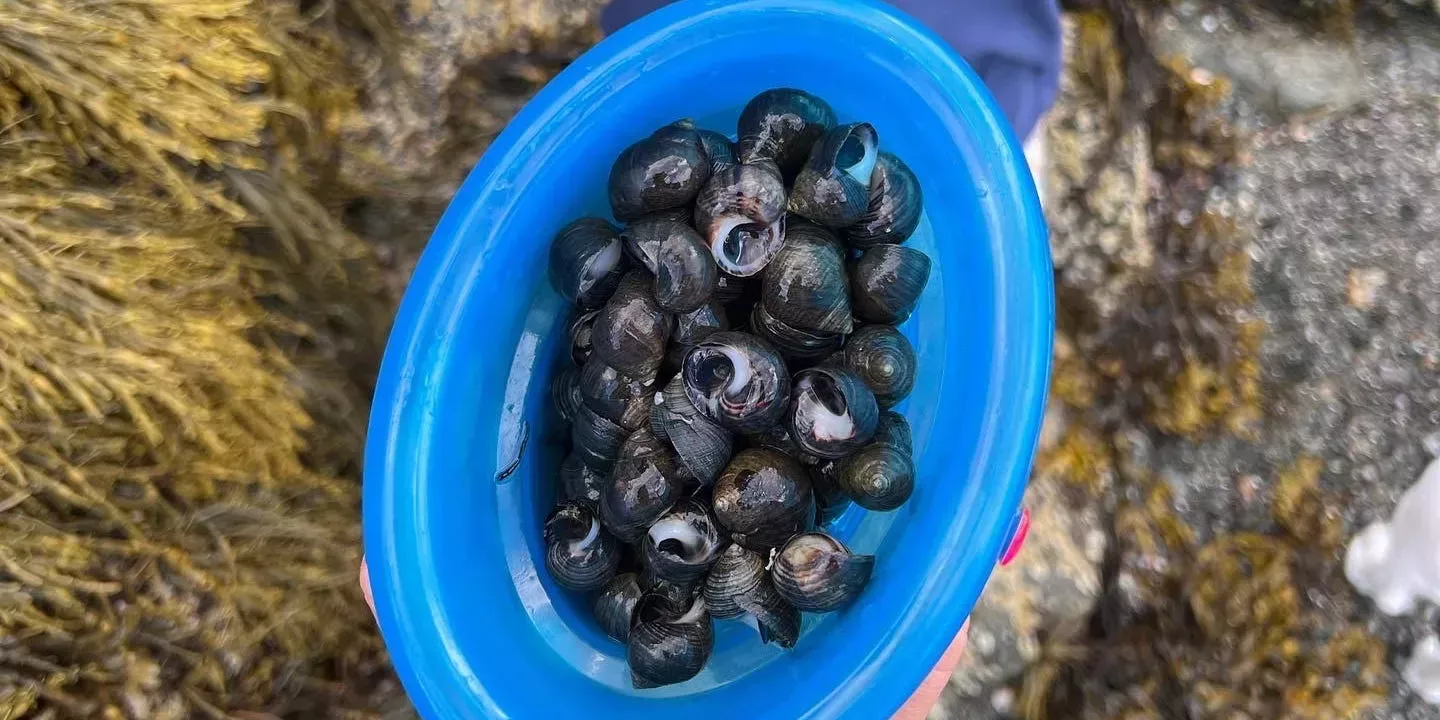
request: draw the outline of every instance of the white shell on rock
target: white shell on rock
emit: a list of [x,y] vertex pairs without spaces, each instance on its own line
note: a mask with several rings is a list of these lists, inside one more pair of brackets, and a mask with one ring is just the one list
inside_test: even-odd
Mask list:
[[1426,599],[1440,604],[1440,520],[1440,460],[1435,460],[1428,466],[1415,485],[1405,492],[1388,522],[1377,522],[1366,528],[1351,541],[1345,557],[1345,575],[1359,591],[1372,598],[1380,610],[1390,616],[1413,612],[1418,600]]
[[1417,644],[1411,657],[1401,673],[1405,681],[1417,695],[1431,705],[1440,705],[1440,637],[1432,635],[1425,638]]

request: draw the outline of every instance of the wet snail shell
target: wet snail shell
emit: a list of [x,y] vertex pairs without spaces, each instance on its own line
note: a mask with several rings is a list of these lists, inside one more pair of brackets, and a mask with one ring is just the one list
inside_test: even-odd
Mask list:
[[742,451],[735,456],[715,484],[713,495],[713,511],[722,527],[730,532],[733,541],[751,550],[761,552],[780,545],[791,535],[808,527],[814,513],[812,491],[807,473],[794,459],[769,449],[753,448]]
[[725,309],[713,300],[692,311],[678,315],[675,330],[671,338],[673,343],[684,345],[692,345],[702,341],[715,333],[730,329]]
[[850,273],[852,310],[857,318],[868,323],[897,325],[907,319],[916,306],[929,278],[931,260],[922,252],[906,246],[881,244],[871,248],[852,264]]
[[736,157],[734,145],[729,138],[721,133],[711,130],[701,129],[697,131],[702,146],[710,163],[712,176],[726,171],[738,162]]
[[690,312],[702,306],[713,294],[718,275],[718,271],[708,249],[694,230],[686,224],[665,219],[642,218],[628,225],[620,235],[626,248],[654,277],[654,296],[660,307],[669,312]]
[[857,375],[871,388],[881,408],[890,408],[909,396],[914,386],[917,363],[915,351],[909,340],[894,327],[886,325],[866,325],[856,330],[847,340],[842,353],[842,364]]
[[852,503],[851,499],[845,494],[839,485],[837,474],[837,461],[827,460],[809,469],[817,508],[817,524],[824,524],[839,517]]
[[765,567],[765,561],[760,555],[737,544],[727,546],[706,576],[703,593],[712,616],[721,619],[735,619],[750,613],[755,619],[764,643],[774,642],[784,648],[792,648],[798,638],[800,627],[800,612],[783,599],[774,588]]
[[872,439],[879,421],[879,409],[872,392],[856,374],[841,368],[822,366],[799,372],[794,379],[791,404],[791,431],[795,442],[806,452],[822,458],[837,459],[851,454],[868,444]]
[[725,305],[741,300],[748,292],[753,281],[727,274],[722,271],[717,282],[714,297],[715,301]]
[[579,388],[579,370],[574,367],[566,367],[551,383],[551,396],[556,409],[565,422],[572,422],[583,401]]
[[749,550],[738,544],[732,543],[725,548],[706,576],[702,591],[712,616],[718,619],[734,619],[742,616],[746,611],[735,602],[738,596],[752,592],[766,579],[765,560],[760,554]]
[[787,182],[794,179],[809,155],[814,145],[837,121],[835,112],[826,101],[808,92],[789,88],[778,88],[762,92],[750,100],[742,111],[737,124],[739,156],[743,163],[766,159],[774,160]]
[[881,414],[880,421],[872,442],[890,445],[908,455],[913,454],[913,444],[911,427],[904,416],[893,410],[887,410]]
[[685,582],[674,582],[660,578],[651,567],[646,564],[643,553],[640,557],[641,572],[639,578],[639,585],[645,594],[653,594],[661,596],[674,607],[688,607],[692,600],[700,589],[700,583],[695,581]]
[[649,419],[651,390],[646,384],[625,376],[596,357],[591,357],[580,370],[579,391],[586,407],[630,432]]
[[770,317],[792,328],[817,334],[848,334],[853,329],[844,248],[830,230],[802,220],[787,221],[786,242],[767,267],[762,280],[761,302]]
[[795,328],[771,316],[763,302],[754,304],[751,314],[751,329],[755,335],[773,344],[785,358],[801,361],[817,360],[833,353],[841,348],[845,340],[845,334],[816,332]]
[[616,228],[601,218],[587,217],[573,221],[560,230],[550,245],[548,260],[548,274],[552,286],[568,300],[585,309],[600,307],[617,287],[624,269],[624,256]]
[[714,334],[692,348],[686,355],[680,376],[691,402],[704,414],[724,427],[739,432],[759,431],[773,424],[784,414],[790,393],[790,379],[780,354],[767,343],[751,335],[728,331]]
[[564,501],[579,504],[597,512],[602,491],[608,480],[608,476],[586,465],[581,455],[572,451],[563,461],[559,470],[560,495]]
[[576,316],[569,325],[567,332],[571,342],[571,358],[576,367],[583,366],[593,353],[593,325],[599,314],[597,310],[582,313]]
[[890,152],[880,151],[871,177],[867,209],[859,219],[844,230],[846,242],[853,248],[866,249],[878,244],[898,244],[907,241],[918,226],[923,206],[923,196],[918,179],[904,162]]
[[685,355],[693,345],[716,333],[729,329],[728,315],[712,294],[712,300],[693,311],[676,316],[676,327],[667,350],[665,362],[662,368],[662,373],[678,374]]
[[772,576],[776,588],[782,597],[799,609],[814,612],[827,612],[839,609],[854,600],[870,579],[874,563],[874,556],[853,554],[839,541],[823,532],[808,532],[793,536],[773,559]]
[[590,510],[578,504],[561,504],[547,519],[544,528],[546,551],[546,565],[552,577],[562,586],[572,590],[585,591],[596,589],[604,585],[615,573],[620,561],[620,548],[616,539],[609,534]]
[[635,615],[635,624],[630,630],[627,657],[632,676],[632,685],[638,689],[651,688],[682,682],[696,676],[708,660],[713,648],[713,626],[703,598],[697,595],[688,607],[677,608],[663,596],[648,594],[642,598]]
[[654,378],[663,360],[664,354],[673,326],[673,317],[659,306],[651,290],[652,279],[643,271],[635,270],[626,274],[594,323],[592,334],[594,353],[602,361],[628,377],[648,382]]
[[649,137],[639,141],[623,150],[613,164],[609,177],[608,190],[612,212],[617,219],[629,221],[653,212],[682,207],[689,204],[710,177],[711,167],[693,123],[683,120],[661,128]]
[[733,452],[733,439],[728,431],[702,414],[693,404],[685,390],[682,377],[677,376],[657,395],[651,409],[651,428],[657,436],[667,439],[676,452],[681,463],[700,485],[711,485],[729,461]]
[[888,511],[900,508],[913,494],[915,469],[910,453],[905,451],[898,444],[872,443],[863,449],[839,462],[837,468],[837,478],[842,490],[860,506],[873,511]]
[[722,542],[721,532],[715,519],[702,503],[686,498],[652,524],[641,539],[645,566],[659,579],[682,584],[691,584],[702,578],[719,556]]
[[611,480],[603,489],[600,502],[601,519],[607,529],[624,543],[639,540],[649,526],[668,511],[680,497],[682,490],[678,466],[673,453],[646,428],[642,427],[627,439],[619,453]]
[[764,161],[757,163],[736,165],[712,177],[700,192],[695,204],[695,226],[720,269],[732,275],[746,277],[759,273],[784,244],[786,193],[778,168],[771,162]]
[[796,178],[788,200],[789,210],[818,224],[834,228],[842,228],[859,221],[868,207],[870,182],[877,159],[878,136],[873,127],[865,122],[834,127],[817,143],[805,165]]
[[593,604],[593,614],[607,635],[622,643],[627,643],[635,612],[643,594],[638,582],[638,576],[633,573],[623,573],[615,576],[607,583]]
[[571,438],[574,451],[586,465],[600,472],[608,472],[613,466],[626,437],[626,431],[621,427],[596,413],[582,402],[577,409],[571,427]]

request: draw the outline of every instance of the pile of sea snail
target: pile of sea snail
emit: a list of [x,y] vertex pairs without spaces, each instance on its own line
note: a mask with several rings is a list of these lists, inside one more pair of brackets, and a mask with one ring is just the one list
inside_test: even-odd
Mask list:
[[792,648],[800,632],[800,611],[829,612],[852,602],[870,578],[875,558],[851,553],[840,541],[815,529],[853,502],[872,511],[892,511],[908,500],[914,485],[910,428],[893,407],[911,392],[916,368],[915,350],[895,326],[910,316],[929,277],[930,259],[904,243],[920,221],[922,198],[918,179],[898,157],[879,149],[876,130],[868,123],[840,123],[825,100],[798,89],[772,89],[749,101],[738,120],[738,142],[680,119],[625,149],[614,162],[607,185],[611,207],[623,230],[595,216],[576,220],[560,230],[549,252],[549,275],[555,289],[580,308],[569,328],[573,363],[554,383],[555,402],[570,427],[573,450],[560,467],[558,506],[544,524],[547,569],[557,583],[574,591],[595,592],[594,613],[602,629],[627,647],[634,687],[652,688],[693,678],[710,659],[714,619],[752,618],[762,641]]

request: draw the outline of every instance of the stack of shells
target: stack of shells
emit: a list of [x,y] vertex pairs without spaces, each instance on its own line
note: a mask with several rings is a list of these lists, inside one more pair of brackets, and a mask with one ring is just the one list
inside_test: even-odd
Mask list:
[[909,499],[915,483],[910,426],[892,408],[912,391],[916,369],[915,349],[896,327],[910,316],[929,278],[930,259],[904,244],[919,224],[923,202],[918,179],[898,157],[879,149],[877,132],[867,123],[840,124],[827,102],[802,90],[774,89],[754,97],[739,116],[737,142],[681,119],[623,150],[611,170],[608,189],[612,211],[623,230],[600,218],[581,218],[562,228],[550,247],[550,282],[580,310],[569,329],[573,362],[553,384],[556,406],[571,428],[573,450],[560,466],[559,504],[545,524],[546,566],[557,583],[574,591],[595,592],[595,617],[609,635],[628,646],[628,663],[637,689],[692,679],[705,665],[713,644],[712,619],[752,618],[763,640],[789,649],[799,639],[800,611],[829,612],[849,604],[869,580],[874,563],[817,528],[854,503],[873,511],[893,511]]

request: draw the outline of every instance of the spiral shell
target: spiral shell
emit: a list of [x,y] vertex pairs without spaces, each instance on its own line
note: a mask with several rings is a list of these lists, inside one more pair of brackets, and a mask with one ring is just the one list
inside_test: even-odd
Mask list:
[[608,183],[609,199],[614,216],[623,221],[633,220],[650,213],[688,205],[710,177],[711,165],[692,122],[683,120],[663,127],[650,136],[626,148],[617,158],[612,166]]
[[929,278],[931,261],[923,252],[906,246],[882,244],[868,250],[850,267],[851,295],[852,309],[856,317],[867,323],[898,325],[908,318],[916,306]]
[[562,503],[547,519],[544,528],[547,569],[556,582],[570,590],[585,591],[596,589],[604,585],[615,573],[620,561],[620,550],[618,542],[603,527],[591,511],[580,505]]
[[909,340],[894,327],[885,325],[866,325],[855,331],[847,340],[842,353],[841,361],[844,367],[855,373],[873,392],[881,408],[891,408],[910,395],[914,385],[917,367],[916,353]]
[[788,201],[790,211],[826,227],[843,228],[859,221],[868,207],[870,183],[878,155],[878,134],[867,122],[837,126],[827,132],[815,146],[792,186]]
[[855,223],[844,229],[845,241],[852,247],[863,250],[878,244],[897,244],[906,242],[918,226],[923,208],[923,195],[918,179],[905,163],[889,152],[880,151],[871,177],[867,209]]
[[853,601],[868,582],[873,570],[874,556],[853,554],[840,541],[822,532],[808,532],[792,537],[778,553],[772,565],[772,577],[779,594],[798,609],[813,612],[827,612],[839,609]]
[[738,432],[759,431],[775,423],[785,413],[790,391],[790,380],[783,361],[774,348],[756,337],[738,332],[721,332],[713,335],[693,347],[684,359],[681,375],[685,389],[691,401],[702,413],[722,426]]

